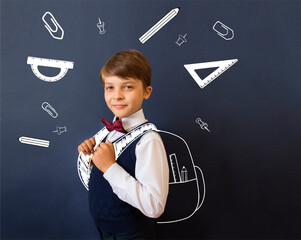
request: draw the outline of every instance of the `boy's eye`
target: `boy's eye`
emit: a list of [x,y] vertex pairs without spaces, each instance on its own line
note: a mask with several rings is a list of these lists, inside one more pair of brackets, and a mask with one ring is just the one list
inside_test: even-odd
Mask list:
[[106,90],[110,90],[114,88],[112,86],[108,86],[107,85]]
[[124,87],[126,88],[124,89],[129,89],[134,88],[132,86],[128,85]]

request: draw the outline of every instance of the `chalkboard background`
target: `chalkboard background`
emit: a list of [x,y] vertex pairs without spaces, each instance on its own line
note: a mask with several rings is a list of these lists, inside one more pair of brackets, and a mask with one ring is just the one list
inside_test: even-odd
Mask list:
[[[300,96],[301,92],[300,70],[301,44],[301,5],[299,1],[68,1],[1,1],[1,239],[97,239],[98,235],[89,214],[87,192],[78,178],[76,162],[78,144],[101,129],[100,117],[113,118],[103,99],[103,90],[99,80],[99,70],[111,55],[124,49],[138,49],[148,58],[152,67],[152,85],[154,89],[151,97],[143,106],[146,117],[159,128],[180,135],[188,144],[195,162],[203,171],[206,184],[206,197],[203,205],[191,218],[178,223],[158,225],[158,238],[183,239],[216,239],[253,238],[258,239],[279,238],[288,239],[301,238],[301,164],[301,143],[300,138],[301,116]],[[27,56],[73,61],[74,65],[61,80],[52,83],[41,80],[35,76],[27,62]],[[184,64],[218,61],[238,58],[238,62],[205,87],[201,89],[185,68]],[[171,10],[180,6],[179,14],[144,44],[139,42],[139,37]],[[44,26],[42,17],[47,11],[51,12],[64,31],[63,40],[53,38]],[[218,20],[234,31],[234,39],[224,40],[211,28]],[[21,135],[50,141],[50,146],[46,148],[19,143]],[[40,107],[43,102],[48,102],[58,112],[58,118],[53,118]],[[58,74],[57,69],[41,67],[41,72],[49,77]],[[100,34],[97,26],[98,18],[105,23],[106,33]],[[195,121],[198,117],[207,123],[209,131],[203,130]],[[187,41],[180,46],[176,44],[179,34],[186,35]],[[59,135],[55,131],[57,126],[66,127],[67,131]],[[199,75],[203,77],[211,73],[198,70]]]

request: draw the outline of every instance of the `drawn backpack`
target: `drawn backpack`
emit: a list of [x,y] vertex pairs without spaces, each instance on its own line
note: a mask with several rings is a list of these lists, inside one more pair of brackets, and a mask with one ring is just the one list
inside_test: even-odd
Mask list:
[[[126,148],[136,139],[149,131],[155,131],[159,133],[163,141],[166,150],[170,173],[169,176],[169,193],[164,213],[157,219],[157,223],[161,224],[166,223],[171,223],[185,220],[191,217],[202,205],[205,198],[205,186],[204,177],[201,169],[195,165],[190,151],[188,146],[184,139],[177,135],[163,130],[159,130],[151,123],[146,123],[137,127],[114,142],[116,160]],[[79,177],[87,190],[91,171],[88,165],[92,155],[85,156],[81,152],[78,157],[77,165]],[[99,132],[94,135],[96,142],[96,146],[108,135],[109,131],[104,127]]]

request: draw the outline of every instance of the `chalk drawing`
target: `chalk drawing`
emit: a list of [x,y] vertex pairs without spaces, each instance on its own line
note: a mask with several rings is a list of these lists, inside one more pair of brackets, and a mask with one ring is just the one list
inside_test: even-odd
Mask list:
[[[213,30],[217,32],[218,35],[226,40],[230,40],[234,38],[234,31],[230,28],[219,21],[218,21],[214,24],[213,29]],[[224,31],[225,30],[227,31],[224,33],[220,31]]]
[[[158,224],[169,224],[183,221],[188,219],[194,215],[200,208],[202,206],[205,199],[206,191],[204,175],[202,171],[199,167],[194,164],[194,161],[188,145],[184,139],[177,135],[173,133],[161,130],[156,130],[164,140],[164,134],[167,136],[171,136],[180,140],[178,141],[185,145],[186,152],[185,154],[190,158],[186,160],[185,164],[189,163],[190,160],[191,170],[189,174],[190,178],[189,179],[187,168],[183,166],[181,173],[181,181],[174,181],[169,183],[169,194],[174,195],[175,191],[177,191],[180,186],[182,190],[187,185],[194,186],[196,193],[192,193],[195,195],[195,202],[191,202],[189,206],[183,205],[177,207],[187,208],[187,211],[183,215],[174,216],[174,212],[178,209],[169,209],[172,213],[170,217],[167,211],[168,209],[168,201],[173,201],[176,199],[168,199],[165,212],[163,214],[157,221]],[[182,160],[177,157],[178,166]],[[166,146],[166,152],[168,153],[169,149]],[[180,195],[183,193],[181,192],[175,194]],[[177,154],[182,155],[182,151]],[[173,159],[176,153],[173,153]],[[201,189],[201,184],[202,186],[202,192]],[[173,172],[171,168],[171,172]],[[189,207],[189,211],[188,211],[188,207]]]
[[186,166],[183,166],[181,172],[181,181],[184,182],[188,181],[188,172],[186,168],[184,167]]
[[20,142],[24,144],[34,145],[36,146],[45,147],[49,147],[50,142],[47,140],[45,140],[34,138],[29,137],[21,136],[19,139]]
[[55,133],[55,132],[59,135],[60,135],[65,132],[67,132],[67,130],[66,126],[62,127],[57,126],[55,131],[52,132]]
[[196,121],[196,123],[198,123],[203,131],[205,128],[209,133],[210,131],[208,128],[208,124],[204,122],[199,118],[197,118]]
[[174,183],[179,182],[181,182],[181,176],[178,163],[177,157],[175,153],[171,153],[173,154],[169,154],[169,155],[171,170],[172,176],[173,174]]
[[168,13],[152,27],[144,34],[139,38],[139,41],[143,44],[149,39],[156,33],[164,26],[175,17],[178,13],[180,9],[181,8],[174,8]]
[[47,102],[43,102],[41,106],[43,110],[45,110],[51,117],[56,118],[57,118],[58,114],[54,108],[48,103]]
[[[45,25],[44,25],[45,27],[49,32],[52,37],[59,40],[62,40],[64,36],[64,31],[63,29],[58,23],[54,17],[50,12],[46,12],[42,17],[43,22],[44,20]],[[53,24],[54,28],[51,27]],[[50,22],[47,21],[51,20],[50,21]],[[56,35],[58,36],[55,36]]]
[[[185,215],[178,218],[168,219],[168,215],[166,218],[169,220],[159,221],[157,222],[158,224],[173,223],[185,220],[193,216],[196,211],[201,207],[204,201],[205,197],[205,183],[204,176],[202,171],[199,167],[195,165],[190,151],[188,146],[184,139],[175,134],[165,131],[156,129],[156,126],[150,123],[140,126],[128,133],[123,136],[117,141],[113,143],[115,151],[116,159],[120,156],[123,151],[136,139],[147,132],[152,130],[157,132],[161,135],[162,134],[166,134],[172,137],[178,138],[187,150],[187,154],[190,162],[192,171],[190,174],[193,178],[189,179],[188,174],[187,168],[183,166],[180,174],[179,165],[176,153],[166,153],[169,157],[172,168],[170,172],[172,172],[173,176],[173,181],[170,181],[170,191],[172,191],[173,185],[177,185],[186,186],[183,184],[191,184],[195,185],[196,193],[196,202],[190,204],[196,204],[191,206],[190,205],[191,212],[185,214]],[[91,170],[90,164],[93,154],[85,155],[81,152],[78,156],[77,165],[79,178],[87,190],[89,190],[88,186]],[[104,126],[94,137],[96,143],[94,148],[95,150],[100,143],[107,135],[109,132]],[[202,196],[201,195],[200,185],[204,186],[203,187]],[[200,174],[201,179],[197,178]],[[173,199],[169,200],[173,202]]]
[[[224,72],[238,61],[238,59],[229,59],[231,60],[227,60],[208,62],[198,63],[192,64],[188,64],[184,65],[184,66],[196,82],[201,88],[203,88]],[[217,68],[215,67],[219,67],[205,78],[201,79],[195,70],[210,68]]]
[[105,23],[100,20],[100,18],[97,19],[99,20],[97,24],[97,28],[99,29],[99,34],[101,34],[101,35],[106,33],[106,31],[104,27],[105,25]]
[[[73,69],[74,63],[69,61],[52,59],[35,57],[28,56],[27,60],[27,64],[31,65],[31,68],[36,77],[44,81],[50,82],[54,82],[59,80],[64,77],[68,70],[69,69]],[[58,75],[50,77],[45,75],[41,74],[38,68],[40,66],[51,67],[56,68],[60,68],[60,71]]]
[[179,46],[180,46],[185,42],[187,42],[186,37],[187,34],[186,33],[183,37],[183,35],[179,35],[177,41],[175,43]]

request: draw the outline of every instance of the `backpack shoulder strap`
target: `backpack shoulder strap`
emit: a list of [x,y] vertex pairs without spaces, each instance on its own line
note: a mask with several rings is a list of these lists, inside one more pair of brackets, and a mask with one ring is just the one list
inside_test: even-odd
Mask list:
[[[152,130],[157,131],[158,131],[155,125],[151,123],[144,123],[118,139],[113,143],[115,152],[115,159],[117,159],[128,146],[138,138],[144,134]],[[92,155],[92,154],[86,156],[80,153],[78,157],[77,165],[79,177],[86,189],[89,190],[88,184],[89,182],[91,172],[90,163]],[[96,144],[94,150],[101,143],[104,138],[108,135],[109,131],[104,127],[98,132],[94,135],[95,140]]]
[[103,127],[101,130],[94,135],[95,141],[96,143],[94,149],[95,151],[97,147],[109,133],[109,132],[106,127]]
[[113,143],[115,152],[115,158],[117,161],[117,159],[128,146],[138,138],[148,132],[153,130],[154,131],[158,131],[155,125],[151,123],[145,123],[135,128],[128,133],[124,135],[116,141]]

